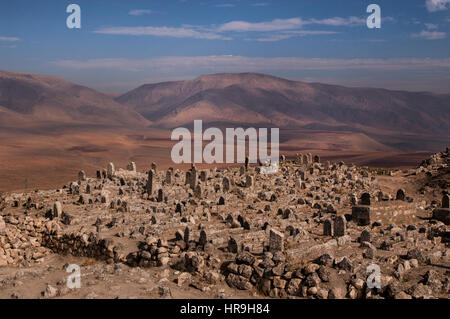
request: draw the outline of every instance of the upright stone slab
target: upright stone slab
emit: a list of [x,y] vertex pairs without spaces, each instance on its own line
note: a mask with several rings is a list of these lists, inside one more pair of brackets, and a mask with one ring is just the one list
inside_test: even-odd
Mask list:
[[320,163],[320,156],[319,155],[315,155],[314,158],[314,163]]
[[157,167],[156,163],[152,162],[151,167],[151,169],[155,171],[156,172],[157,171]]
[[251,188],[253,185],[253,176],[249,175],[247,175],[246,178],[246,186],[247,188]]
[[202,196],[202,189],[200,185],[196,185],[194,189],[194,196],[198,198],[201,198]]
[[438,208],[433,211],[433,219],[435,219],[441,221],[447,225],[450,225],[450,209],[448,208]]
[[207,172],[203,170],[200,172],[200,178],[201,182],[206,183],[207,179]]
[[107,167],[107,177],[111,179],[114,175],[115,173],[115,169],[114,164],[110,162]]
[[337,216],[334,222],[334,236],[336,237],[340,237],[345,236],[346,232],[346,220],[344,216]]
[[309,159],[307,154],[304,154],[303,157],[303,164],[305,165],[309,164]]
[[62,204],[58,201],[57,200],[54,204],[53,209],[53,217],[56,218],[54,217],[59,217],[61,216],[63,211],[62,208]]
[[445,194],[442,199],[442,208],[448,208],[446,209],[450,208],[449,201],[449,195],[447,194]]
[[154,181],[153,180],[155,174],[154,170],[150,170],[148,174],[148,178],[147,182],[146,189],[148,195],[152,195],[153,191],[153,185]]
[[82,169],[80,172],[79,170],[78,176],[78,180],[79,182],[84,181],[86,181],[86,174]]
[[239,245],[235,239],[236,238],[230,237],[228,241],[228,251],[232,253],[238,253],[239,251]]
[[270,229],[269,242],[269,251],[273,253],[278,252],[282,252],[284,249],[284,235],[280,232],[273,229]]
[[190,231],[188,227],[186,227],[184,233],[184,239],[185,243],[189,243],[190,237]]
[[185,176],[185,185],[191,185],[192,174],[191,171],[186,171]]
[[199,240],[199,245],[204,247],[206,245],[207,241],[207,235],[205,231],[206,230],[201,230]]
[[224,177],[222,183],[222,190],[225,194],[225,192],[229,192],[230,188],[230,181],[228,177]]
[[198,173],[196,168],[195,165],[192,165],[191,172],[191,176],[190,185],[191,189],[195,190],[194,189],[197,184],[197,173]]
[[369,242],[370,244],[371,239],[371,235],[369,230],[368,229],[364,229],[366,230],[363,230],[360,236],[360,241],[361,243],[365,242]]
[[183,214],[182,213],[182,205],[179,203],[177,203],[176,206],[175,213]]
[[163,202],[164,200],[164,196],[163,189],[159,189],[158,191],[157,202]]
[[405,191],[403,189],[399,189],[396,194],[396,200],[405,201]]
[[333,236],[333,231],[332,224],[331,220],[328,219],[324,221],[323,226],[323,235],[326,236]]
[[365,205],[370,206],[371,204],[371,195],[368,193],[363,193],[361,197],[360,202],[361,205]]
[[167,185],[171,185],[172,183],[172,172],[171,170],[167,170],[166,173],[166,177],[165,181]]
[[353,221],[360,226],[366,226],[370,225],[371,221],[370,216],[370,206],[356,206],[352,207],[352,221]]

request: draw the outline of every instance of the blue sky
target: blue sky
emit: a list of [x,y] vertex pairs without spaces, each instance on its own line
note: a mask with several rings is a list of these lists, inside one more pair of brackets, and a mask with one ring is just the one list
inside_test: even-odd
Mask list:
[[[298,80],[356,86],[363,86],[450,93],[450,0],[275,0],[222,0],[206,1],[184,0],[149,1],[89,0],[54,1],[2,0],[0,4],[0,69],[60,76],[68,80],[101,90],[120,93],[145,83],[195,78],[202,74],[229,72],[260,72]],[[378,4],[382,11],[382,29],[368,29],[366,7],[372,3]],[[66,7],[74,2],[81,7],[81,29],[68,29]]]

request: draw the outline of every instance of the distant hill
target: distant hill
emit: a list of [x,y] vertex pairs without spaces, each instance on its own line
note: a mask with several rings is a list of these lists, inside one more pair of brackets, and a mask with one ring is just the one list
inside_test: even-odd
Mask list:
[[349,88],[341,86],[298,82],[261,74],[245,73],[243,74],[218,74],[201,76],[193,80],[144,85],[116,98],[117,102],[130,106],[156,125],[168,128],[189,124],[195,119],[201,119],[205,122],[236,123],[255,125],[274,125],[285,128],[301,128],[319,130],[346,130],[376,134],[436,134],[450,136],[450,96],[423,92],[392,91],[384,89],[362,88]]
[[24,126],[28,123],[35,124],[40,122],[66,124],[85,124],[115,126],[144,126],[150,123],[132,109],[115,102],[112,97],[83,86],[77,85],[60,78],[41,75],[0,71],[0,123],[1,127],[10,126]]
[[121,127],[141,134],[142,128],[161,128],[166,130],[181,126],[191,127],[194,120],[201,119],[206,124],[221,127],[245,126],[266,127],[276,126],[282,129],[282,143],[289,144],[291,148],[312,147],[323,149],[348,149],[370,151],[437,151],[448,146],[450,138],[450,95],[421,92],[390,91],[384,89],[362,88],[349,88],[340,86],[292,81],[267,75],[249,73],[204,75],[192,80],[144,85],[121,96],[106,94],[51,76],[0,71],[0,129],[24,130],[32,134],[64,132],[76,132],[83,128],[100,134],[105,127]]

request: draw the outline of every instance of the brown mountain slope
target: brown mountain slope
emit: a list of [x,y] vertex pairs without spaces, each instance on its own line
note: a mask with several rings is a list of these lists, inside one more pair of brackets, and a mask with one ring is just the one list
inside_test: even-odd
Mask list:
[[170,128],[191,123],[195,119],[201,119],[207,122],[238,123],[245,124],[265,125],[269,124],[281,127],[304,128],[333,131],[338,130],[352,131],[383,135],[412,134],[438,134],[442,136],[450,136],[450,95],[440,95],[431,93],[394,91],[366,88],[352,88],[314,83],[297,82],[260,74],[219,74],[202,76],[193,80],[144,85],[117,98],[116,101],[130,106],[158,126]]
[[30,123],[37,124],[41,122],[51,122],[77,124],[89,124],[113,126],[145,126],[150,122],[133,110],[115,102],[111,97],[83,86],[77,85],[60,78],[41,75],[0,71],[0,113],[2,117],[0,123],[1,127],[23,125]]

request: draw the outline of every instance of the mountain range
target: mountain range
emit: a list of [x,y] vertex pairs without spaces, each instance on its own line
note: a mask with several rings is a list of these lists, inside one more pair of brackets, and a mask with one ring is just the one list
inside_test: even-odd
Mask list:
[[352,88],[327,84],[292,81],[268,75],[249,73],[204,75],[192,80],[169,82],[143,85],[131,91],[116,97],[55,77],[40,75],[0,71],[0,128],[11,127],[17,129],[44,125],[50,128],[54,125],[74,126],[87,125],[101,127],[123,127],[137,130],[150,127],[165,129],[192,125],[194,120],[200,119],[208,125],[229,126],[279,127],[283,130],[292,130],[330,132],[346,132],[373,140],[392,150],[426,150],[435,151],[444,145],[450,136],[450,95],[421,92],[394,91],[372,88]]

